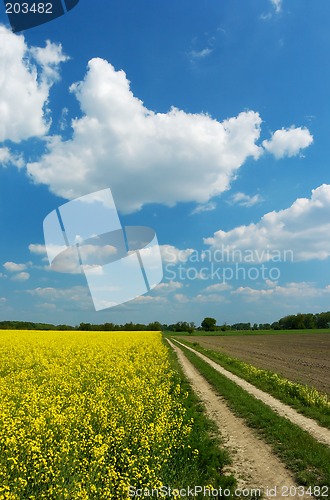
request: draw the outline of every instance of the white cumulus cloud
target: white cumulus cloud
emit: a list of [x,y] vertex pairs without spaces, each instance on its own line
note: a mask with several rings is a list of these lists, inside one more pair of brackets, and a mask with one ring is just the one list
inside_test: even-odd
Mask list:
[[18,272],[23,271],[27,268],[29,264],[23,263],[20,264],[12,262],[7,262],[3,264],[3,266],[7,271],[12,272]]
[[239,295],[250,301],[256,300],[260,298],[284,298],[288,301],[291,297],[295,300],[298,298],[311,298],[324,296],[328,296],[330,292],[330,286],[328,285],[322,288],[316,287],[315,284],[307,282],[291,282],[282,286],[276,285],[270,288],[262,289],[257,289],[249,287],[240,287],[230,293],[234,295]]
[[7,147],[0,147],[0,165],[6,167],[10,165],[13,165],[19,168],[21,168],[22,167],[24,163],[22,157],[11,152],[9,148]]
[[293,260],[302,261],[316,259],[322,260],[330,257],[330,185],[324,184],[313,190],[310,198],[299,198],[288,208],[278,211],[273,211],[266,214],[258,222],[240,226],[228,231],[218,230],[212,237],[204,239],[205,243],[218,250],[230,249],[230,251],[239,250],[243,252],[252,251],[258,260],[264,260],[276,252],[278,258],[280,252],[284,255],[293,255]]
[[59,63],[65,61],[66,57],[62,53],[61,46],[47,42],[46,48],[34,47],[30,48],[27,44],[23,35],[16,35],[4,27],[0,25],[0,114],[1,118],[0,127],[0,143],[6,140],[10,140],[17,143],[30,137],[43,136],[48,130],[50,122],[45,118],[45,109],[48,99],[50,87],[59,76],[58,69]]
[[313,141],[313,137],[308,129],[303,127],[292,127],[287,129],[283,128],[274,132],[270,140],[264,140],[262,144],[266,151],[274,155],[276,159],[295,156],[301,153],[301,151],[311,145]]
[[170,293],[179,289],[183,287],[182,283],[180,282],[174,281],[170,281],[168,282],[164,282],[157,285],[154,290],[157,293],[165,294]]
[[183,263],[187,262],[191,256],[195,253],[195,249],[179,249],[172,245],[160,245],[160,250],[163,263],[170,263],[174,264]]
[[33,243],[28,246],[30,247],[28,247],[31,253],[39,255],[47,255],[47,251],[45,245],[41,244],[33,244]]
[[52,83],[59,79],[59,67],[60,63],[65,62],[70,58],[63,54],[62,48],[61,44],[53,43],[47,39],[45,47],[31,47],[30,52],[34,59],[41,67],[43,71],[42,77],[48,79],[49,83]]
[[79,101],[83,116],[72,121],[73,137],[65,142],[58,136],[49,139],[47,152],[39,161],[28,164],[28,172],[35,182],[47,184],[53,192],[65,198],[70,199],[110,186],[118,207],[127,212],[139,209],[143,204],[157,202],[171,206],[180,201],[193,201],[206,204],[210,198],[228,189],[238,170],[249,157],[258,158],[263,152],[263,148],[255,144],[260,135],[261,118],[257,112],[245,111],[236,116],[220,122],[205,114],[190,114],[174,107],[166,113],[157,113],[150,110],[130,91],[130,84],[124,71],[116,71],[110,63],[98,58],[90,61],[84,80],[71,86],[71,90]]
[[232,286],[227,283],[218,283],[211,285],[206,288],[205,289],[204,291],[209,293],[210,292],[214,293],[217,292],[222,292],[226,291],[231,290]]
[[74,286],[70,288],[39,287],[25,291],[26,293],[39,299],[41,299],[43,304],[46,302],[49,304],[55,303],[56,309],[60,310],[62,308],[66,309],[68,305],[74,304],[74,308],[80,310],[92,310],[93,308],[91,298],[87,287],[79,286]]

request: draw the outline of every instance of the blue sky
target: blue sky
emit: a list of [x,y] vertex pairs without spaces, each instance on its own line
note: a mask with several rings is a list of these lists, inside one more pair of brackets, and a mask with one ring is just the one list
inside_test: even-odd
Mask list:
[[[215,317],[219,324],[245,321],[270,323],[289,313],[329,311],[330,285],[330,204],[329,141],[330,64],[329,1],[310,2],[306,0],[253,0],[195,1],[124,0],[110,2],[81,0],[77,7],[59,19],[16,35],[10,31],[3,4],[0,9],[0,209],[2,236],[0,251],[0,318],[75,324],[85,321],[96,322],[159,321],[168,323],[184,320],[200,323],[205,316]],[[156,231],[163,258],[164,280],[151,293],[122,305],[96,312],[83,274],[49,270],[43,236],[43,221],[49,212],[71,199],[110,187],[123,225],[150,226]]]

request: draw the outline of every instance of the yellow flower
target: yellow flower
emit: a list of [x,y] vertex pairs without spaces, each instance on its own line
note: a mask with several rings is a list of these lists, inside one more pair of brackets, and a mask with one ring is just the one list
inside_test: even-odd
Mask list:
[[[118,332],[0,331],[0,429],[0,499],[93,499],[96,495],[103,499],[127,499],[129,486],[140,487],[163,484],[162,469],[176,449],[187,449],[193,421],[189,421],[182,403],[184,395],[179,384],[174,385],[174,377],[160,332]],[[198,454],[198,450],[193,450],[193,456]]]

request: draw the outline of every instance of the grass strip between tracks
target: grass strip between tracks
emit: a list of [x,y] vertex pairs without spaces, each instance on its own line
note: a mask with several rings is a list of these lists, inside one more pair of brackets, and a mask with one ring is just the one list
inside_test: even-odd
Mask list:
[[294,408],[300,413],[315,420],[321,425],[330,429],[330,400],[328,396],[319,392],[315,389],[311,387],[291,381],[273,372],[255,367],[236,358],[228,356],[227,354],[202,347],[196,342],[189,342],[180,338],[180,342],[192,348],[208,357],[229,371],[250,383],[256,387],[270,394],[284,403]]
[[330,486],[330,449],[325,445],[319,443],[308,433],[284,418],[277,415],[274,411],[218,372],[192,352],[180,346],[186,356],[220,395],[224,397],[233,412],[244,419],[249,426],[256,429],[265,441],[271,445],[274,451],[293,473],[298,484],[308,486]]

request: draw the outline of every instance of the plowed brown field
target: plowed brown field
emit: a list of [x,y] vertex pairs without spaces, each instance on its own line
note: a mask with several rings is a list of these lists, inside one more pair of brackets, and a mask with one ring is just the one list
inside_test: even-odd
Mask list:
[[[314,334],[254,335],[229,337],[219,336],[196,336],[189,338],[189,342],[196,342],[206,348],[223,352],[232,357],[238,358],[257,367],[275,372],[291,380],[312,386],[321,391],[330,394],[330,334]],[[188,340],[186,336],[181,339]]]

